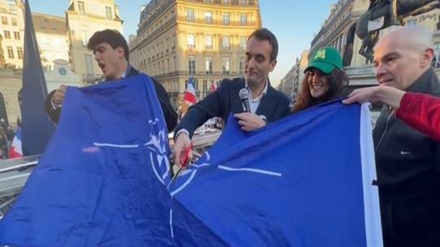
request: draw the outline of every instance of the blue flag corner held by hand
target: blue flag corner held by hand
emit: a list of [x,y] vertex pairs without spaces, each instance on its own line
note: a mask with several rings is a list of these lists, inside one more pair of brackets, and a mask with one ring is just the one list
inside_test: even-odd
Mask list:
[[166,125],[151,79],[145,75],[141,75],[116,82],[109,82],[85,88],[68,88],[61,118],[55,134],[45,153],[30,177],[15,205],[0,222],[0,243],[16,246],[172,246],[171,238],[155,233],[166,232],[170,235],[169,226],[169,212],[162,209],[171,207],[171,200],[164,184],[169,182],[169,150]]
[[171,194],[177,203],[172,213],[175,229],[193,228],[193,234],[189,233],[175,238],[179,246],[185,246],[198,231],[180,217],[182,211],[188,211],[221,240],[205,240],[201,246],[382,246],[380,219],[377,189],[370,184],[376,177],[368,107],[358,105],[346,106],[338,101],[319,106],[281,120],[253,133],[243,134],[235,120],[229,121],[225,131],[215,145],[195,164],[182,175],[170,189]]

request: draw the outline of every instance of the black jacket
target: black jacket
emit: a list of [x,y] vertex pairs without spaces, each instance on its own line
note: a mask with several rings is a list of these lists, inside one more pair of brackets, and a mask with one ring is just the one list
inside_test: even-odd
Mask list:
[[[164,87],[155,79],[151,77],[153,82],[156,93],[162,109],[167,126],[168,131],[170,132],[176,127],[177,123],[177,113],[173,109],[171,105],[169,97]],[[55,89],[47,96],[44,104],[45,110],[53,122],[58,123],[61,113],[61,107],[54,109],[51,102],[52,97],[55,92]],[[138,71],[132,67],[128,73],[127,72],[127,77],[135,76],[140,75]]]
[[[397,119],[394,111],[384,107],[378,119],[373,133],[376,159],[377,174],[379,190],[385,246],[440,246],[440,143],[426,136]],[[429,69],[406,91],[423,93],[440,96],[440,86],[439,81],[433,69]]]
[[[236,78],[232,80],[228,79],[224,79],[218,89],[214,92],[208,95],[196,104],[189,108],[189,110],[180,122],[175,131],[176,135],[181,129],[186,129],[191,136],[197,128],[210,119],[214,117],[221,117],[226,122],[230,113],[239,113],[243,112],[243,108],[242,103],[239,97],[239,90],[245,87],[245,80],[242,78]],[[267,122],[272,122],[290,114],[289,99],[283,94],[272,87],[269,82],[267,93],[262,98],[259,106],[256,111],[256,114],[260,116],[264,116]]]

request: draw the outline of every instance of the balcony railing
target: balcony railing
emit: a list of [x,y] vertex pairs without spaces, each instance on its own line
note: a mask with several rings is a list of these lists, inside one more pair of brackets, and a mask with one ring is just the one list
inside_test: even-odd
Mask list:
[[101,74],[89,74],[85,73],[83,74],[82,75],[82,79],[85,83],[94,84],[103,80],[103,75]]
[[348,77],[357,76],[371,76],[375,74],[375,72],[374,65],[370,64],[369,65],[345,67],[344,70]]
[[239,26],[241,27],[246,26],[255,26],[257,25],[257,21],[249,21],[249,19],[245,25],[239,20],[230,20],[226,25],[223,20],[224,19],[213,19],[212,23],[208,24],[205,22],[205,18],[203,17],[197,18],[197,17],[193,20],[189,22],[187,16],[181,16],[177,18],[178,21],[183,22],[198,24],[208,25],[212,25],[231,26],[237,27]]

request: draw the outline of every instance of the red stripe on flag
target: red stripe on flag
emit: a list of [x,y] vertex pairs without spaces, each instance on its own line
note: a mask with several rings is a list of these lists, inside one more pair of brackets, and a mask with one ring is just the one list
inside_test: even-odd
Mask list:
[[186,91],[184,95],[184,100],[185,100],[193,104],[195,104],[197,101],[196,96],[192,93],[188,91]]

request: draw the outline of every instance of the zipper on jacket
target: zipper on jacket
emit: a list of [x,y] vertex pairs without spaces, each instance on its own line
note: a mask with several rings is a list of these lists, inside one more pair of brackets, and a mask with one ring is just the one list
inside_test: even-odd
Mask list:
[[384,131],[379,140],[377,145],[375,149],[375,153],[377,152],[378,148],[383,140],[384,137],[388,129],[388,127],[389,121],[393,114],[394,114],[394,110],[392,110],[390,115],[388,117],[386,121],[386,123]]

